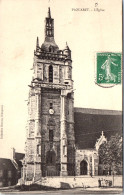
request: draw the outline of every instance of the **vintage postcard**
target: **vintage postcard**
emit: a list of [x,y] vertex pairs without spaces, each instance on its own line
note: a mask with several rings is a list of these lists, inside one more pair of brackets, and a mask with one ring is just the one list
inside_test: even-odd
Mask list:
[[2,194],[7,193],[30,193],[83,194],[118,194],[122,193],[123,184],[122,180],[123,174],[122,147],[123,136],[122,133],[122,0],[57,0],[0,0],[0,25],[1,29],[0,34],[0,87],[1,91],[0,96],[0,191]]

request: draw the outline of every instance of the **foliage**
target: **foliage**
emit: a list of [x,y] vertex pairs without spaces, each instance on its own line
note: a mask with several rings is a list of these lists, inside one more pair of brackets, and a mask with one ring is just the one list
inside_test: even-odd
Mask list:
[[116,134],[115,136],[111,136],[110,140],[109,140],[106,142],[105,142],[100,146],[99,151],[99,155],[101,163],[102,164],[103,164],[105,169],[109,170],[113,170],[111,171],[118,173],[120,168],[122,167],[122,139],[120,135]]

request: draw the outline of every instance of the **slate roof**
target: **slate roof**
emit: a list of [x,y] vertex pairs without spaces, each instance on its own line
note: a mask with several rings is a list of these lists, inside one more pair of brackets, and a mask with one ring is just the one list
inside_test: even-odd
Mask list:
[[121,111],[109,110],[94,109],[84,108],[74,108],[74,119],[75,125],[74,123],[75,137],[75,143],[78,149],[90,149],[95,147],[96,140],[100,138],[102,131],[103,131],[106,138],[109,139],[111,135],[118,133],[122,135],[122,113]]
[[6,169],[10,170],[10,169],[14,170],[17,169],[12,160],[10,159],[4,158],[0,158],[0,169]]

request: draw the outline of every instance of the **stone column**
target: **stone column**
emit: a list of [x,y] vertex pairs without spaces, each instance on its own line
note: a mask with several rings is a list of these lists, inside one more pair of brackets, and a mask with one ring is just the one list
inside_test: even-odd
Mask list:
[[36,104],[35,119],[35,137],[41,137],[41,88],[39,87],[40,88],[36,88],[36,93],[35,94],[36,100]]
[[40,180],[41,174],[41,166],[39,166],[39,164],[41,165],[41,153],[40,151],[40,156],[37,152],[37,146],[40,145],[41,145],[41,88],[36,86],[35,92],[35,96],[36,100],[35,98],[36,103],[35,116],[35,133],[34,148],[34,178],[38,179],[39,178]]
[[65,96],[64,91],[62,91],[61,96],[61,114],[60,129],[60,158],[61,170],[60,174],[61,176],[65,176],[68,175],[67,170],[67,142],[66,127],[66,119],[65,106],[66,108],[65,101]]
[[87,164],[88,164],[87,169],[88,167],[87,171],[87,175],[90,175],[90,157],[88,155],[88,159]]
[[92,175],[94,175],[94,154],[92,152]]

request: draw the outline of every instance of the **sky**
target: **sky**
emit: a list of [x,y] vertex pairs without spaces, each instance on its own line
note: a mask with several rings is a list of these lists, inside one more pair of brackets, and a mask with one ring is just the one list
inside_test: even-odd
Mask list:
[[[44,42],[44,29],[45,25],[44,20],[47,15],[49,5],[51,8],[51,15],[54,19],[54,24],[55,40],[60,49],[64,49],[67,40],[67,42],[72,52],[74,89],[74,106],[77,107],[103,109],[118,110],[122,109],[122,85],[116,85],[111,88],[102,88],[95,83],[96,67],[96,59],[95,61],[96,52],[122,52],[122,5],[121,0],[67,0],[20,0],[0,0],[0,60],[0,105],[4,105],[4,121],[3,119],[4,131],[3,133],[4,139],[0,141],[1,147],[7,148],[14,147],[19,152],[23,152],[26,139],[26,129],[25,129],[27,118],[27,103],[29,87],[33,74],[31,69],[33,64],[33,54],[36,47],[36,38],[39,37],[40,45]],[[89,8],[89,10],[96,8],[101,9],[105,11],[80,11],[81,8]],[[1,153],[5,153],[3,149]]]

